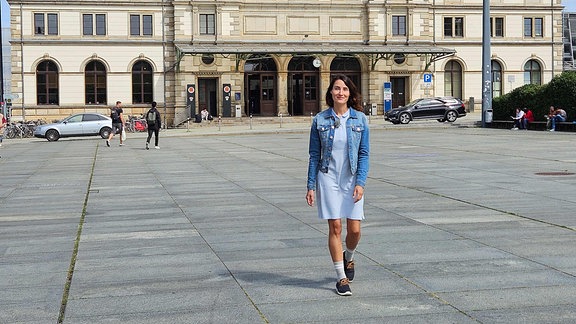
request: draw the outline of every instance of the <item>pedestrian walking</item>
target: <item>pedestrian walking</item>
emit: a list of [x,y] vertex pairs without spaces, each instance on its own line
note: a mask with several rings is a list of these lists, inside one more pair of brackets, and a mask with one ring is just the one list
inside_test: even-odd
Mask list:
[[159,132],[161,125],[161,117],[159,112],[156,107],[157,103],[152,101],[151,107],[146,114],[147,127],[148,131],[148,136],[146,142],[146,150],[148,150],[150,141],[153,133],[155,137],[155,149],[160,149],[159,144]]
[[123,113],[123,109],[121,107],[121,101],[117,101],[115,107],[111,108],[111,112],[110,116],[112,120],[112,131],[106,141],[106,145],[110,148],[110,142],[114,136],[118,132],[120,135],[120,146],[123,146],[124,139],[123,139],[122,135],[124,123]]
[[[315,116],[310,132],[308,173],[306,198],[308,205],[313,206],[316,201],[319,218],[327,220],[329,229],[328,246],[335,271],[337,276],[336,291],[339,295],[348,296],[352,294],[349,283],[354,279],[355,271],[354,255],[361,236],[361,222],[364,218],[364,192],[369,166],[369,131],[367,119],[361,105],[361,96],[351,79],[344,75],[337,75],[330,84],[326,92],[325,98],[328,108]],[[346,218],[346,227],[345,250],[343,250],[341,237],[342,227],[342,218]]]

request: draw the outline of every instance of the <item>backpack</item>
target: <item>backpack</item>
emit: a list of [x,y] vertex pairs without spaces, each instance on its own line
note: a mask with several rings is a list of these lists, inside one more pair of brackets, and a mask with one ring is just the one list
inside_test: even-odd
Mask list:
[[146,120],[149,125],[154,125],[156,121],[156,112],[152,110],[149,110],[146,117]]
[[119,114],[117,110],[118,109],[113,108],[111,112],[111,117],[113,122],[118,121],[119,119]]

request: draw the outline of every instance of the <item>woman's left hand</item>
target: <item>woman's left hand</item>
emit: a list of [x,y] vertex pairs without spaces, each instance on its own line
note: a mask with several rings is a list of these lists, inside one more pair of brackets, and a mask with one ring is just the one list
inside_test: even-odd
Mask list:
[[364,190],[364,189],[362,186],[358,185],[356,185],[354,189],[353,197],[355,203],[359,201],[363,198]]

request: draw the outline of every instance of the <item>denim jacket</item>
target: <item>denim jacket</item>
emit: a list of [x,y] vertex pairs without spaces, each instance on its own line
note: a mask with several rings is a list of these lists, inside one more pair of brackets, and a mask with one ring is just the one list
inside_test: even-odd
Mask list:
[[[335,119],[333,115],[333,108],[329,108],[316,115],[311,126],[309,146],[309,160],[307,186],[307,190],[315,190],[318,172],[327,173],[329,164],[331,158],[335,126]],[[369,128],[365,114],[350,108],[350,115],[346,122],[348,146],[348,155],[351,168],[351,173],[356,175],[356,184],[365,187],[369,166]]]

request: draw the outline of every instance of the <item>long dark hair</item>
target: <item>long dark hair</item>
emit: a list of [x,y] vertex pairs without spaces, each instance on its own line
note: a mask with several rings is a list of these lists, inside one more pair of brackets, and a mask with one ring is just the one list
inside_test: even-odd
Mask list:
[[326,92],[325,99],[327,106],[332,107],[334,106],[334,101],[331,92],[335,82],[338,80],[342,80],[346,85],[349,89],[350,95],[348,100],[347,105],[358,111],[364,112],[361,103],[361,95],[358,90],[356,86],[351,79],[347,76],[343,74],[338,74],[333,76],[333,78]]

